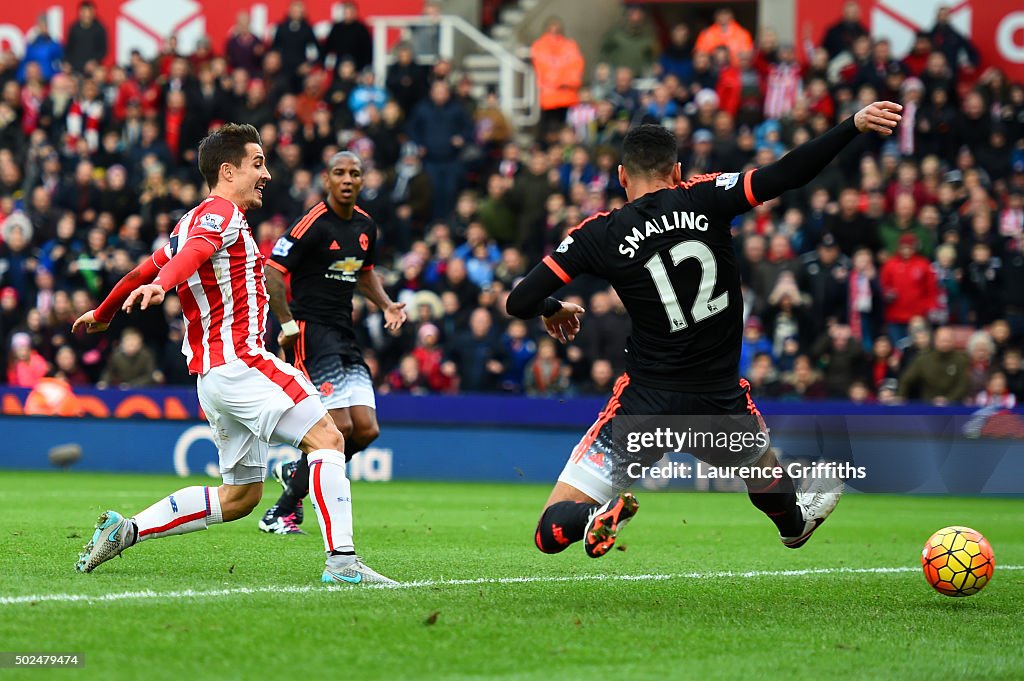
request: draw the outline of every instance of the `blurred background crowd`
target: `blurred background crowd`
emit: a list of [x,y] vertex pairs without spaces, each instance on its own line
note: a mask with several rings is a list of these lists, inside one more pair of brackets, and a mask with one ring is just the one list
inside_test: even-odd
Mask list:
[[0,381],[31,388],[44,376],[60,376],[73,386],[191,385],[183,359],[180,305],[171,295],[160,310],[119,316],[108,334],[71,334],[73,319],[97,304],[123,274],[165,242],[177,219],[207,192],[196,167],[198,142],[210,128],[228,121],[253,123],[261,132],[272,177],[263,208],[247,216],[265,256],[286,228],[323,197],[319,171],[335,150],[350,149],[364,159],[365,183],[359,203],[381,226],[377,269],[392,296],[407,303],[411,320],[398,338],[384,332],[380,311],[361,301],[355,311],[356,332],[381,392],[498,392],[537,395],[603,395],[621,371],[629,322],[619,299],[602,281],[583,276],[562,294],[588,309],[578,341],[564,348],[544,337],[540,323],[508,319],[503,306],[509,289],[581,220],[625,202],[616,174],[622,138],[633,123],[657,122],[676,132],[684,176],[767,164],[878,98],[904,103],[903,125],[891,139],[862,136],[811,184],[755,209],[733,224],[744,286],[745,331],[741,371],[758,397],[1011,406],[1024,394],[1024,86],[979,63],[975,47],[940,13],[933,31],[919,33],[909,54],[895,54],[886,40],[872,40],[854,2],[846,5],[824,36],[804,36],[799,45],[781,44],[769,27],[754,36],[722,6],[707,25],[656,26],[642,8],[624,6],[622,19],[603,39],[597,61],[587,61],[556,16],[530,47],[543,114],[535,129],[516,129],[493,91],[475,98],[472,81],[451,61],[422,62],[436,50],[437,33],[414,30],[396,45],[385,83],[374,80],[371,34],[352,6],[320,42],[296,1],[271,35],[253,35],[243,13],[230,35],[182,55],[171,38],[158,58],[108,66],[105,20],[85,1],[63,44],[50,37],[42,20],[21,61],[8,51],[0,61]]

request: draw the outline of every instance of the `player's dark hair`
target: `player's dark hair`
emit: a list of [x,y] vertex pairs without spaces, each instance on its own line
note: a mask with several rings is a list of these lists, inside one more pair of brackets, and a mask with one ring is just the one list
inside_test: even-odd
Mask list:
[[644,124],[630,129],[623,140],[622,163],[627,173],[631,175],[666,176],[670,174],[678,159],[677,143],[674,134],[663,127],[655,124]]
[[255,127],[249,124],[240,124],[228,123],[211,133],[200,142],[198,150],[199,156],[199,169],[211,190],[216,186],[219,176],[219,169],[223,163],[229,163],[235,166],[240,167],[246,155],[245,146],[250,143],[262,145],[261,137]]

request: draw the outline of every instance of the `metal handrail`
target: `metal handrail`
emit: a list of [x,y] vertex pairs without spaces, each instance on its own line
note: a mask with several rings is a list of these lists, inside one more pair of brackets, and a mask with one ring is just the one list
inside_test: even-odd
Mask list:
[[[451,15],[443,15],[436,20],[421,16],[398,16],[376,17],[371,19],[374,45],[373,68],[378,83],[385,82],[388,65],[393,61],[388,46],[388,32],[392,29],[406,29],[435,26],[439,27],[439,57],[449,59],[454,55],[454,37],[457,32],[471,41],[482,51],[498,59],[499,72],[498,93],[500,103],[507,112],[517,116],[517,121],[522,125],[531,125],[539,121],[539,111],[537,87],[533,68],[502,45],[486,35],[462,17]],[[517,76],[521,84],[520,92],[517,94]]]

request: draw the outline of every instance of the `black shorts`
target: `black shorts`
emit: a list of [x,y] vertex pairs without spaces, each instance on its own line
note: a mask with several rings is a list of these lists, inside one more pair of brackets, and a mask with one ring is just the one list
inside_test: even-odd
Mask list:
[[[741,466],[754,464],[768,449],[767,427],[749,394],[749,384],[742,378],[734,389],[699,393],[671,391],[633,384],[628,374],[623,374],[616,382],[611,397],[597,419],[574,449],[559,479],[600,502],[606,501],[633,483],[628,470],[631,463],[653,466],[670,448],[646,447],[634,452],[628,446],[630,432],[651,432],[660,427],[669,427],[675,431],[690,430],[696,439],[680,450],[714,466]],[[722,446],[722,437],[737,446]],[[705,439],[705,434],[717,436]]]
[[303,365],[316,364],[322,357],[336,357],[338,361],[344,364],[364,364],[362,352],[357,344],[336,327],[305,320],[297,320],[300,331],[299,337],[294,347],[295,359],[294,363],[296,367],[301,369]]
[[759,413],[749,393],[749,384],[742,378],[735,388],[723,391],[709,392],[678,392],[638,385],[631,382],[628,374],[624,374],[619,380],[623,384],[619,387],[617,399],[619,404],[616,414],[626,416],[684,416],[697,415],[720,416],[738,415],[745,416]]
[[321,401],[328,410],[361,406],[375,408],[375,399],[371,374],[363,358],[361,350],[354,342],[344,337],[341,331],[334,327],[307,321],[299,321],[300,333],[294,348],[294,365],[306,374],[320,393]]

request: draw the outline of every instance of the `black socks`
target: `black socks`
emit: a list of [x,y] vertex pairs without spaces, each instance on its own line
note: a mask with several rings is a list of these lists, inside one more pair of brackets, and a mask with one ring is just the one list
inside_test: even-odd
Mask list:
[[304,452],[299,460],[293,476],[288,481],[276,505],[278,509],[278,515],[287,515],[295,510],[298,502],[308,494],[309,480],[309,468],[307,456]]
[[545,510],[538,524],[535,536],[535,543],[538,549],[545,553],[553,554],[561,552],[572,543],[582,539],[591,514],[600,507],[598,504],[564,501],[553,504]]
[[802,513],[796,502],[796,496],[795,485],[792,479],[780,465],[775,469],[781,473],[781,477],[774,478],[769,481],[747,481],[748,495],[753,505],[767,515],[777,526],[781,535],[787,537],[795,537],[803,534],[805,523]]

